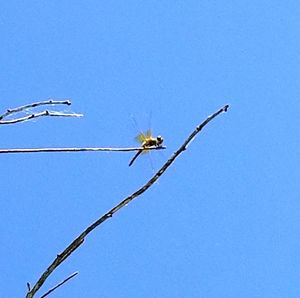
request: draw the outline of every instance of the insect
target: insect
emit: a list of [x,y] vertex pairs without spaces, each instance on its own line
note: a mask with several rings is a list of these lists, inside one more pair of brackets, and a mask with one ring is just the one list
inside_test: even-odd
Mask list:
[[144,153],[148,153],[150,151],[146,149],[150,147],[159,147],[161,146],[163,142],[163,138],[161,136],[153,137],[151,131],[152,130],[147,130],[147,132],[138,134],[135,139],[139,142],[144,149],[137,151],[137,152],[131,160],[129,164],[130,167],[140,154]]

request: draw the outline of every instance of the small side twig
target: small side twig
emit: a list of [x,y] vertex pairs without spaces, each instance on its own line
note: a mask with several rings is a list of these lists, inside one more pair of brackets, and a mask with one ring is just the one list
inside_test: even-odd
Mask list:
[[47,296],[55,290],[71,279],[76,276],[79,272],[75,272],[68,277],[62,281],[52,288],[48,290],[45,294],[44,294],[39,298],[43,298]]
[[16,117],[12,119],[7,120],[3,119],[13,115],[26,110],[26,109],[40,107],[38,106],[53,105],[71,105],[71,102],[68,100],[60,101],[52,100],[48,100],[46,101],[37,102],[10,109],[8,109],[4,114],[0,115],[0,125],[11,124],[13,124],[30,120],[36,118],[47,116],[62,117],[80,117],[84,115],[80,114],[74,113],[69,113],[53,111],[46,110],[41,112],[33,113],[29,115],[22,117]]
[[34,286],[27,293],[26,298],[32,298],[35,294],[40,288],[55,269],[75,251],[84,241],[86,236],[102,223],[113,216],[115,213],[139,196],[152,186],[181,153],[185,151],[188,145],[201,130],[212,120],[220,114],[227,111],[230,105],[226,105],[210,116],[198,126],[195,129],[187,138],[177,151],[175,151],[167,161],[149,181],[139,189],[127,197],[122,201],[105,214],[98,219],[84,230],[62,253],[60,253],[43,273]]

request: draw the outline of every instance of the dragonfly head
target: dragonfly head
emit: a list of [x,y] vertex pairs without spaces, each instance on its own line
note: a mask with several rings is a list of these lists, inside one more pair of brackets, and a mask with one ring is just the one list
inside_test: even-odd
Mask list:
[[156,141],[157,141],[157,145],[155,146],[160,146],[163,142],[163,140],[162,136],[157,136]]

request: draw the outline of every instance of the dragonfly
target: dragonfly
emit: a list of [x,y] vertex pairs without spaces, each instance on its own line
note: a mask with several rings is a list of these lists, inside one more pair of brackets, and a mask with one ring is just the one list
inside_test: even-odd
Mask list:
[[152,147],[161,147],[163,142],[163,138],[160,135],[156,137],[152,136],[151,130],[149,129],[144,133],[142,132],[137,135],[135,139],[136,139],[136,141],[140,143],[143,148],[143,149],[137,151],[137,152],[131,160],[129,164],[129,166],[131,166],[141,153],[147,153],[150,151],[146,149]]

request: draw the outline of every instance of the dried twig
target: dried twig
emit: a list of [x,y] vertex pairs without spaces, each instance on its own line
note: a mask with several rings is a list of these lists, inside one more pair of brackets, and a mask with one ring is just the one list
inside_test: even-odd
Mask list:
[[71,113],[55,112],[46,110],[46,111],[41,112],[39,113],[31,114],[27,116],[22,117],[10,120],[2,120],[0,121],[0,125],[9,124],[13,124],[17,123],[22,122],[33,119],[33,118],[37,118],[45,116],[65,117],[81,117],[84,115],[80,114]]
[[30,291],[27,292],[26,298],[32,298],[49,276],[55,269],[77,249],[84,241],[86,236],[97,227],[105,221],[110,218],[118,211],[129,203],[134,199],[143,193],[152,186],[181,153],[187,149],[187,146],[200,131],[212,120],[220,114],[227,111],[230,105],[226,105],[210,116],[203,122],[198,126],[195,129],[188,137],[180,147],[177,151],[175,151],[172,155],[156,174],[144,185],[139,189],[135,192],[126,198],[97,220],[88,227],[61,253],[57,255],[55,259],[45,271]]
[[71,102],[68,100],[60,101],[50,100],[46,100],[48,101],[37,102],[11,109],[8,109],[4,114],[0,115],[0,125],[9,124],[13,124],[45,116],[66,117],[79,117],[83,116],[82,114],[70,113],[52,111],[46,110],[41,112],[35,113],[22,117],[17,117],[13,119],[8,120],[4,120],[4,118],[6,118],[30,108],[35,108],[39,106],[50,105],[71,105]]
[[[137,151],[145,149],[142,147],[117,148],[110,147],[106,148],[102,147],[85,147],[83,148],[28,148],[6,149],[0,149],[0,154],[17,153],[44,153],[63,152],[85,152],[92,151],[96,152],[97,151],[120,152]],[[166,149],[166,147],[164,146],[154,146],[152,147],[147,147],[147,150],[155,150]]]
[[43,298],[47,296],[55,290],[71,279],[76,276],[79,272],[75,272],[61,282],[57,284],[57,285],[50,289],[44,294],[39,298]]
[[29,108],[33,108],[44,105],[61,105],[59,104],[66,105],[71,105],[71,102],[68,100],[61,101],[51,100],[50,98],[50,100],[33,103],[21,106],[16,108],[8,109],[7,110],[5,114],[0,115],[0,120],[14,113],[16,113],[20,112]]

